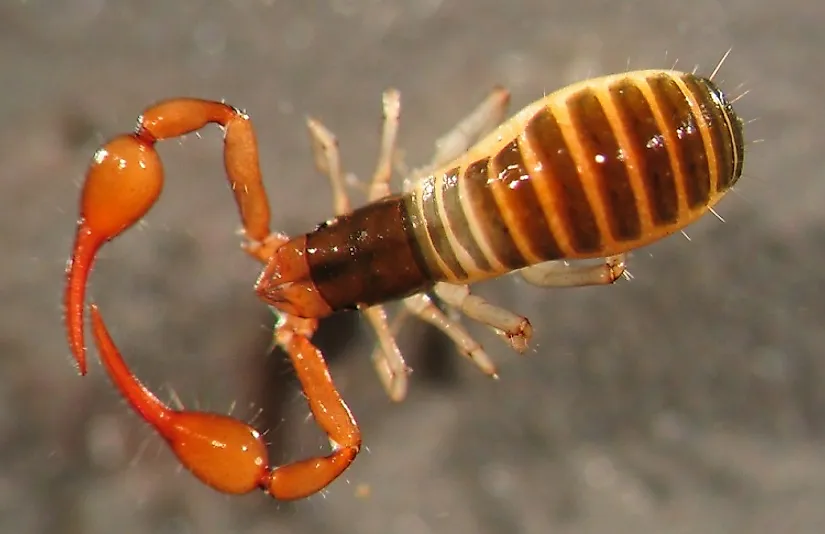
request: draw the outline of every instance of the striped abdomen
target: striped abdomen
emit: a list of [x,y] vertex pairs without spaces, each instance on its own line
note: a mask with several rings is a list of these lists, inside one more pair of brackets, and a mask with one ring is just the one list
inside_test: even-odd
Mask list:
[[646,245],[681,229],[705,213],[740,178],[743,160],[742,124],[721,92],[709,80],[674,71],[640,71],[594,79],[564,88],[526,107],[451,165],[418,182],[411,192],[372,203],[340,217],[305,236],[307,264],[312,282],[331,310],[396,299],[425,289],[436,281],[475,282],[548,260],[606,257]]
[[709,80],[674,71],[640,71],[589,80],[555,92],[524,109],[453,164],[419,183],[404,204],[414,224],[415,241],[427,275],[436,280],[471,282],[493,277],[519,268],[549,260],[591,258],[614,255],[652,243],[690,224],[713,206],[741,175],[743,159],[742,125],[722,93]]

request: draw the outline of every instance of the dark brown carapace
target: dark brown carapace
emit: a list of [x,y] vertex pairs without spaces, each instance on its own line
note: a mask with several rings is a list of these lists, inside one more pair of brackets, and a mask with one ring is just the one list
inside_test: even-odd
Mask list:
[[[319,319],[342,309],[361,309],[380,339],[372,359],[390,397],[400,401],[407,389],[407,370],[381,303],[399,299],[409,312],[441,329],[454,340],[461,352],[492,377],[496,371],[481,346],[453,319],[441,312],[424,292],[431,291],[448,306],[489,327],[518,350],[524,351],[533,330],[528,320],[470,293],[469,284],[517,271],[532,285],[562,287],[613,283],[624,271],[625,254],[675,233],[705,214],[740,179],[744,153],[742,123],[721,91],[708,79],[676,71],[648,70],[590,79],[545,96],[500,125],[510,96],[500,88],[437,143],[437,154],[428,169],[412,175],[401,195],[389,194],[400,105],[397,91],[385,92],[382,151],[365,207],[350,210],[335,138],[318,121],[309,121],[318,167],[330,177],[336,200],[336,217],[303,236],[292,238],[270,231],[270,212],[258,165],[257,142],[248,116],[234,108],[214,101],[175,98],[145,110],[134,133],[117,137],[96,152],[84,185],[74,250],[67,271],[66,308],[70,346],[84,375],[86,366],[83,324],[87,279],[99,248],[144,217],[162,190],[163,170],[154,146],[158,140],[181,136],[214,122],[225,129],[225,167],[246,234],[245,251],[265,265],[255,290],[278,314],[273,340],[290,356],[317,422],[330,438],[332,453],[275,468],[269,465],[260,435],[249,425],[223,415],[168,408],[130,373],[94,305],[91,313],[94,336],[106,370],[128,401],[168,442],[183,464],[204,482],[221,491],[239,494],[260,487],[279,500],[300,498],[321,490],[347,468],[360,450],[361,438],[356,422],[334,386],[321,353],[310,343]],[[568,263],[564,260],[605,258],[599,265]]]

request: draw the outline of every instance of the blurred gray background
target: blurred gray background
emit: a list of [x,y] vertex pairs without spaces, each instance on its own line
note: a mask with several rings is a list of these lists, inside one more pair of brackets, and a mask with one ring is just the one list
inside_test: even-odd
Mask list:
[[[6,0],[0,6],[0,174],[2,265],[0,342],[0,531],[23,533],[450,533],[821,532],[825,525],[825,364],[823,358],[825,231],[822,133],[825,80],[821,66],[825,6],[813,0],[635,1],[266,0],[204,1]],[[261,495],[229,497],[213,492],[179,469],[164,443],[125,406],[92,355],[90,376],[78,378],[64,339],[61,304],[62,278],[77,215],[78,188],[90,156],[103,139],[131,128],[143,107],[161,98],[183,95],[222,99],[249,111],[257,126],[276,228],[297,234],[332,214],[328,182],[314,170],[303,120],[312,113],[339,135],[346,169],[367,178],[377,156],[381,90],[393,85],[403,91],[401,142],[413,165],[429,159],[433,141],[500,82],[513,91],[513,111],[552,90],[582,78],[632,69],[672,67],[709,73],[731,46],[733,50],[717,78],[731,96],[748,125],[745,176],[718,208],[726,223],[709,216],[679,235],[632,255],[632,279],[608,288],[538,291],[511,277],[480,286],[478,292],[531,318],[536,330],[534,352],[519,358],[484,330],[470,325],[500,366],[502,380],[493,383],[469,366],[437,332],[411,321],[400,340],[415,371],[410,397],[400,406],[388,402],[370,366],[373,334],[354,313],[325,321],[317,338],[331,362],[333,375],[363,428],[365,449],[347,475],[322,495],[294,504],[277,503]],[[90,289],[133,369],[166,401],[176,393],[187,405],[234,413],[266,430],[277,462],[317,453],[326,443],[312,422],[283,354],[267,352],[272,317],[251,291],[259,267],[238,250],[236,210],[223,177],[220,134],[215,128],[161,146],[169,177],[165,194],[144,225],[105,248]]]

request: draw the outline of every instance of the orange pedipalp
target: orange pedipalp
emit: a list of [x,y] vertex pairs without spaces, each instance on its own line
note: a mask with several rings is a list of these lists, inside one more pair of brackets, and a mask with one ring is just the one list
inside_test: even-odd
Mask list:
[[94,337],[103,364],[110,377],[128,403],[151,425],[156,428],[165,438],[167,432],[163,431],[170,425],[169,421],[172,417],[172,411],[158,399],[131,373],[109,333],[103,321],[97,306],[91,305],[90,312]]
[[70,348],[75,357],[81,375],[85,375],[87,371],[86,358],[86,351],[83,326],[85,297],[89,273],[96,254],[103,241],[98,235],[89,230],[85,223],[80,222],[77,230],[73,252],[66,269],[67,281],[65,296],[66,318]]
[[86,363],[83,318],[86,288],[89,274],[98,251],[103,244],[137,222],[152,206],[160,194],[163,182],[163,171],[162,164],[151,142],[134,135],[123,135],[112,140],[96,152],[88,170],[81,197],[81,211],[76,233],[74,246],[67,272],[68,279],[65,297],[67,312],[66,317],[70,346],[78,364],[80,373],[86,374]]
[[[71,259],[67,267],[66,321],[70,346],[82,375],[87,369],[84,324],[85,295],[90,273],[99,248],[139,221],[157,200],[163,185],[163,167],[154,146],[157,141],[186,134],[213,122],[224,127],[224,165],[248,241],[244,247],[251,256],[264,263],[271,261],[274,253],[289,238],[269,231],[269,209],[258,164],[257,142],[249,118],[238,110],[219,102],[183,98],[162,102],[145,111],[134,134],[117,137],[98,150],[90,166],[82,192],[81,209]],[[309,339],[317,327],[317,320],[285,316],[277,327],[276,341],[290,356],[315,418],[330,439],[333,450],[329,455],[305,459],[273,469],[269,465],[265,444],[256,430],[244,422],[219,414],[185,410],[174,410],[160,401],[130,371],[107,330],[97,307],[91,305],[91,321],[94,337],[104,368],[129,405],[164,438],[182,465],[204,483],[219,491],[236,494],[261,489],[273,497],[286,500],[302,498],[321,490],[338,477],[348,467],[360,450],[361,436],[354,418],[336,390],[322,355]]]
[[245,233],[251,242],[250,253],[264,262],[272,246],[265,245],[269,234],[269,207],[258,166],[257,142],[249,118],[237,110],[223,103],[197,99],[183,98],[164,101],[146,110],[141,116],[135,133],[114,138],[96,152],[88,170],[82,192],[80,213],[71,260],[67,267],[66,316],[69,344],[82,375],[86,373],[86,352],[84,332],[84,310],[87,281],[99,248],[140,220],[158,199],[163,185],[163,167],[154,145],[157,141],[184,135],[199,129],[210,123],[216,123],[224,127],[226,149],[224,159],[227,176],[241,216]]
[[266,487],[270,477],[266,448],[257,431],[247,424],[223,415],[196,411],[176,411],[165,405],[140,382],[129,370],[106,328],[97,306],[91,305],[91,319],[94,337],[103,363],[111,379],[132,408],[164,438],[183,466],[203,482],[217,490],[228,493],[239,494]]

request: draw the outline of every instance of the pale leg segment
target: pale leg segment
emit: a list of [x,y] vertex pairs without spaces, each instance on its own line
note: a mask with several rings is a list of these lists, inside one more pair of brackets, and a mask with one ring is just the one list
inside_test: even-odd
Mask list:
[[[374,367],[389,397],[395,401],[402,401],[407,393],[409,371],[389,325],[384,307],[379,305],[360,309],[375,331],[378,338],[378,345],[372,356]],[[323,173],[327,174],[332,185],[336,215],[344,214],[351,210],[336,137],[316,120],[308,119],[308,127],[312,138],[317,167]],[[397,134],[400,109],[400,96],[397,90],[389,90],[384,93],[384,120],[380,156],[370,189],[368,200],[373,201],[388,194]]]
[[388,88],[383,95],[383,112],[384,118],[382,130],[380,151],[377,165],[368,194],[368,201],[372,202],[390,195],[390,188],[389,183],[391,179],[397,144],[397,138],[400,116],[400,94],[398,90]]
[[[491,304],[480,297],[471,294],[468,286],[459,286],[439,282],[434,289],[436,295],[447,304],[454,307],[468,317],[488,326],[517,351],[524,352],[532,334],[532,327],[527,319],[504,309]],[[603,263],[596,265],[583,265],[571,264],[561,260],[547,262],[528,267],[519,271],[522,278],[530,284],[542,287],[574,287],[612,284],[625,273],[626,253],[605,258]]]
[[[508,342],[516,351],[524,352],[533,330],[528,320],[509,311],[491,304],[481,297],[471,294],[469,286],[438,283],[434,288],[434,292],[443,302],[457,311],[492,328],[494,332]],[[431,166],[435,168],[445,165],[450,161],[457,158],[470,149],[480,138],[494,130],[506,117],[510,96],[508,90],[497,86],[476,109],[459,122],[457,126],[436,141],[436,149]]]
[[[497,88],[454,128],[438,139],[435,154],[427,169],[432,170],[458,157],[469,149],[481,137],[492,130],[504,120],[510,95],[504,88]],[[378,343],[372,355],[374,367],[391,400],[400,401],[407,395],[409,371],[394,337],[407,316],[402,310],[390,328],[384,307],[379,305],[361,310],[376,332]],[[524,350],[531,331],[528,320],[487,303],[484,299],[470,294],[469,287],[446,284],[436,284],[436,293],[449,306],[490,326],[518,350]],[[435,326],[449,337],[462,353],[486,374],[497,378],[495,367],[487,354],[458,321],[447,316],[424,293],[404,298],[405,311]],[[390,89],[383,94],[384,117],[379,158],[368,192],[368,201],[375,201],[390,194],[390,182],[393,169],[398,163],[395,158],[400,111],[400,96],[397,90]],[[316,163],[319,170],[328,176],[332,185],[336,214],[346,213],[351,210],[336,137],[317,121],[309,119],[308,126],[312,137]],[[413,185],[408,176],[403,188],[407,190]],[[423,171],[416,171],[413,176],[422,176]]]
[[[532,332],[532,327],[527,319],[491,304],[481,297],[471,294],[469,286],[444,283],[437,283],[434,287],[435,294],[450,308],[491,327],[495,333],[504,339],[517,351],[524,352]],[[497,86],[484,101],[452,129],[437,140],[435,153],[428,169],[434,170],[461,156],[479,139],[496,128],[505,118],[509,102],[509,92]],[[496,371],[488,355],[464,328],[457,318],[449,317],[440,311],[425,294],[405,298],[404,304],[413,314],[435,326],[451,338],[461,351],[484,372],[491,376],[497,376]],[[405,191],[412,187],[413,182],[405,181]],[[416,171],[414,176],[426,175],[425,171]]]
[[[460,156],[480,137],[495,128],[504,119],[510,94],[503,88],[496,88],[479,106],[436,142],[436,153],[427,169],[431,170]],[[420,293],[403,299],[405,310],[420,319],[438,328],[453,341],[461,352],[486,374],[497,378],[495,367],[487,354],[459,322],[446,316],[431,300],[426,294]],[[393,167],[399,164],[395,158],[396,141],[400,114],[399,93],[393,89],[384,93],[383,101],[385,119],[379,161],[370,189],[369,200],[373,201],[390,194],[389,184]],[[373,359],[380,375],[386,375],[388,371],[380,367],[385,360],[403,360],[400,353],[389,358],[380,354],[387,354],[388,349],[398,350],[393,337],[408,316],[401,314],[395,320],[391,329],[386,330],[386,321],[373,320],[373,324],[380,338],[393,339],[392,345],[382,341],[374,350]],[[411,176],[425,176],[427,171],[421,170],[407,176],[404,185],[405,192],[412,186]],[[372,312],[377,306],[364,311],[368,313],[384,314],[383,310]],[[391,393],[390,398],[401,400]]]
[[505,341],[517,352],[522,353],[527,350],[529,341],[532,336],[533,329],[528,319],[505,309],[492,304],[485,299],[471,293],[469,286],[444,283],[439,283],[434,286],[434,293],[446,304],[452,307],[464,315],[491,328],[493,332]]
[[403,299],[403,303],[410,312],[420,319],[436,327],[449,337],[462,353],[466,357],[487,375],[497,379],[498,375],[495,366],[483,348],[473,338],[459,322],[446,316],[431,300],[426,294],[420,293]]
[[453,128],[445,134],[438,138],[435,144],[436,149],[431,164],[434,168],[442,166],[457,158],[470,149],[472,145],[485,135],[493,130],[504,121],[510,98],[510,93],[504,87],[495,87],[483,102]]
[[396,167],[404,177],[403,190],[408,191],[412,186],[417,178],[427,176],[432,172],[458,158],[466,152],[482,137],[493,130],[497,126],[505,120],[509,104],[510,93],[502,87],[495,87],[481,103],[455,126],[436,140],[434,155],[428,165],[415,169],[410,169],[401,161],[396,161]]
[[307,118],[307,124],[312,142],[313,153],[315,158],[316,168],[329,178],[332,189],[335,215],[339,215],[351,211],[351,206],[346,188],[341,162],[337,138],[325,127],[318,121],[312,118]]
[[[509,101],[509,94],[504,88],[495,88],[484,101],[455,127],[436,142],[436,153],[429,168],[433,169],[458,157],[465,152],[481,137],[496,127],[504,119]],[[409,296],[403,302],[406,310],[420,319],[438,328],[453,341],[462,353],[487,375],[497,377],[496,369],[488,355],[459,322],[446,316],[424,293]],[[387,326],[386,315],[381,305],[364,310],[378,334],[380,342],[373,354],[372,358],[390,396],[393,400],[401,400],[406,393],[406,372],[402,386],[397,375],[398,369],[390,369],[387,362],[404,362],[394,338],[394,334],[403,322],[404,316],[399,317],[390,330]],[[389,184],[393,169],[400,111],[400,97],[397,91],[391,90],[384,93],[384,123],[379,160],[370,189],[369,200],[373,201],[390,194]],[[470,310],[494,311],[491,319],[507,331],[500,334],[509,339],[515,339],[530,326],[527,320],[485,303],[480,297],[471,296],[468,302],[481,303]],[[464,290],[469,296],[469,286],[450,286],[459,291]],[[411,182],[405,181],[405,190],[412,186]]]
[[543,287],[574,287],[598,285],[608,285],[613,283],[625,274],[626,253],[605,258],[603,263],[596,265],[578,265],[559,260],[542,263],[522,269],[519,274],[527,282],[533,285]]

